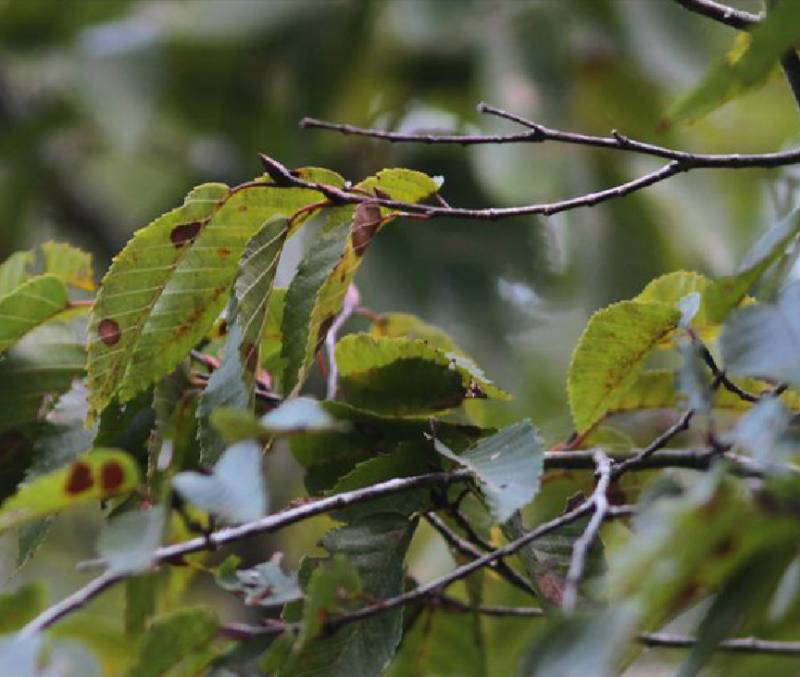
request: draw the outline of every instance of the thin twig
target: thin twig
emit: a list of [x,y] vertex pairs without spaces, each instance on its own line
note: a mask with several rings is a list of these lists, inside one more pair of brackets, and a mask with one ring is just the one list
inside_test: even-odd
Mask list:
[[328,360],[327,392],[326,396],[328,400],[335,399],[338,385],[338,371],[335,358],[335,345],[338,332],[345,323],[351,316],[360,303],[360,295],[356,286],[352,284],[347,289],[341,310],[332,323],[326,335],[325,341]]
[[[471,558],[476,558],[485,554],[482,550],[452,531],[440,517],[434,513],[426,513],[425,518],[450,546]],[[502,560],[498,560],[490,565],[495,571],[513,585],[529,594],[536,596],[536,592],[522,575]]]
[[612,461],[602,450],[597,450],[594,455],[598,478],[596,486],[589,500],[594,510],[593,514],[581,536],[574,542],[571,560],[565,582],[562,600],[562,609],[568,614],[574,612],[577,605],[579,586],[583,577],[587,558],[591,548],[598,536],[601,525],[606,518],[609,505],[607,494],[611,478]]
[[[777,655],[796,656],[800,655],[800,641],[777,641],[760,639],[753,637],[744,637],[724,640],[718,643],[715,648],[719,651],[737,653],[760,653]],[[694,646],[697,640],[693,637],[666,633],[642,633],[637,637],[638,641],[647,646],[655,648],[690,648]]]
[[624,473],[639,465],[657,451],[661,449],[680,433],[688,429],[692,419],[695,414],[695,409],[687,409],[680,417],[677,421],[654,440],[646,447],[629,458],[615,464],[612,473],[612,479],[616,479]]

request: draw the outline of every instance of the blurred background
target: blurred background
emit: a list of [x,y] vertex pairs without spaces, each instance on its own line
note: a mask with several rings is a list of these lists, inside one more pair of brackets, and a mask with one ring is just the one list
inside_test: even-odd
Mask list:
[[[754,152],[778,150],[798,142],[798,111],[778,71],[768,84],[691,126],[659,131],[659,120],[669,104],[732,46],[735,32],[661,0],[0,0],[0,258],[49,238],[64,239],[94,251],[99,273],[136,229],[180,202],[192,185],[212,179],[237,184],[260,173],[257,153],[265,152],[289,166],[316,165],[335,169],[353,181],[384,167],[409,167],[445,177],[443,194],[451,205],[485,207],[551,201],[609,187],[659,166],[650,159],[604,151],[555,145],[461,147],[399,146],[298,128],[303,115],[400,131],[483,132],[519,131],[512,124],[476,113],[475,105],[482,100],[556,128],[606,135],[612,129],[643,140],[700,152]],[[795,201],[796,178],[786,171],[696,171],[620,200],[546,219],[526,218],[494,223],[395,221],[376,241],[357,278],[364,305],[379,311],[409,311],[447,330],[501,386],[515,394],[515,403],[485,413],[495,424],[529,415],[552,444],[571,432],[563,385],[571,351],[589,314],[598,307],[634,295],[655,275],[682,268],[713,274],[730,273],[756,235]],[[760,2],[730,3],[757,12]]]

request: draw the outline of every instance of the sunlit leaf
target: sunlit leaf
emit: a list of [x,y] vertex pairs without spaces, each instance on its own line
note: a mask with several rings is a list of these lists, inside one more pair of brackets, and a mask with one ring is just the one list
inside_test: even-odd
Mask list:
[[602,419],[608,411],[613,411],[640,374],[646,359],[660,341],[664,339],[676,326],[680,318],[680,312],[672,306],[638,301],[622,301],[596,312],[590,319],[574,351],[569,371],[567,389],[575,427],[579,433],[585,432]]
[[460,352],[458,348],[450,336],[440,328],[429,324],[414,315],[403,313],[384,313],[373,320],[370,334],[376,338],[386,337],[390,338],[403,337],[425,340],[435,347],[448,352]]
[[199,608],[184,608],[156,619],[139,641],[134,663],[126,673],[126,677],[157,677],[164,674],[171,668],[184,659],[200,651],[214,639],[218,625],[216,615],[209,609]]
[[12,632],[19,629],[41,612],[44,608],[46,603],[46,594],[43,586],[38,583],[29,583],[12,592],[0,594],[0,634]]
[[17,493],[7,499],[0,507],[0,529],[5,529],[86,501],[101,499],[131,491],[139,485],[140,477],[138,466],[133,458],[121,451],[106,449],[96,449],[81,456],[68,466],[41,476],[21,485]]
[[536,431],[529,421],[522,421],[481,440],[473,447],[458,456],[438,440],[434,442],[437,451],[458,464],[466,467],[474,473],[489,504],[494,519],[500,523],[507,521],[514,512],[521,509],[533,499],[538,489],[544,462],[544,449]]
[[267,512],[267,495],[261,467],[261,446],[252,440],[237,443],[225,451],[209,476],[189,470],[178,474],[172,479],[173,486],[184,498],[199,508],[216,516],[229,523],[242,523],[261,518]]
[[714,110],[732,98],[764,82],[782,54],[800,39],[800,4],[790,1],[775,4],[766,17],[750,33],[739,36],[736,46],[714,67],[709,71],[697,86],[678,100],[670,109],[667,116],[672,123],[695,120]]
[[80,289],[91,291],[95,290],[95,285],[91,254],[66,243],[48,241],[41,245],[44,261],[44,272],[54,275],[63,281],[66,285]]
[[456,407],[466,398],[510,399],[508,394],[493,385],[471,360],[461,355],[443,352],[421,339],[391,338],[376,339],[366,334],[350,334],[337,343],[335,354],[343,399],[356,406],[371,410],[405,415],[427,413]]

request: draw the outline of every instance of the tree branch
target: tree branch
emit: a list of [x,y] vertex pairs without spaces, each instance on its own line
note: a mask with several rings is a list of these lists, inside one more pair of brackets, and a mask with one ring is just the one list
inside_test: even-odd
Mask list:
[[594,459],[597,469],[598,480],[594,491],[588,502],[593,506],[593,514],[584,531],[579,538],[574,541],[572,556],[565,582],[562,600],[562,608],[565,613],[571,613],[575,611],[578,599],[578,589],[584,574],[586,560],[591,548],[598,536],[601,525],[606,518],[609,507],[607,493],[611,479],[612,461],[602,450],[597,450],[594,454]]

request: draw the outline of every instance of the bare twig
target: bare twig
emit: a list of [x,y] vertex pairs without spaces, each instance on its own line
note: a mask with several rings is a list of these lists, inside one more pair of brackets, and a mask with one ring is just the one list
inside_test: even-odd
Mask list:
[[[479,547],[461,537],[449,528],[445,522],[436,513],[427,513],[424,517],[452,548],[471,558],[476,558],[485,554]],[[490,567],[514,586],[536,597],[536,592],[527,580],[518,572],[501,559],[492,563]]]
[[615,464],[612,473],[612,479],[616,479],[624,473],[642,463],[657,451],[661,449],[681,432],[687,430],[695,413],[695,409],[689,409],[683,413],[677,421],[654,440],[646,447],[629,458]]
[[335,359],[335,345],[338,332],[345,323],[351,316],[360,303],[360,295],[356,286],[352,284],[347,289],[341,310],[332,323],[326,335],[325,341],[328,360],[327,392],[326,397],[330,400],[335,399],[338,385],[338,372]]
[[609,505],[607,494],[611,478],[612,461],[603,451],[597,450],[594,456],[598,477],[596,486],[589,501],[594,511],[585,529],[579,538],[574,541],[572,556],[565,582],[562,600],[562,608],[566,614],[574,612],[578,599],[578,591],[584,572],[587,558],[591,548],[598,536],[601,525],[606,518]]
[[[800,655],[800,641],[777,641],[760,639],[753,637],[744,637],[724,640],[717,644],[715,648],[719,651],[735,653],[760,653],[777,655],[796,656]],[[693,637],[666,633],[641,633],[638,637],[638,641],[647,646],[657,648],[690,648],[694,646],[697,640]]]

